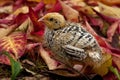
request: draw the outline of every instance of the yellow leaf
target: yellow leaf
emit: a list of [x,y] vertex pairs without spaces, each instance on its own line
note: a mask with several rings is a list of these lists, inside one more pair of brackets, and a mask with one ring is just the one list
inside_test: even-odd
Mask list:
[[10,13],[8,14],[12,13],[13,9],[13,6],[11,5],[8,6],[0,7],[0,13]]
[[26,6],[22,6],[24,7],[18,8],[14,13],[13,11],[13,15],[17,15],[21,13],[28,13],[29,11],[28,7]]
[[101,3],[99,3],[99,8],[101,13],[105,14],[105,15],[117,18],[120,18],[120,8],[116,7],[112,7],[105,5]]
[[108,0],[98,0],[101,1],[101,2],[106,4],[109,5],[117,5],[118,4],[119,5],[120,4],[120,0],[110,0],[112,1]]
[[0,6],[2,6],[6,4],[9,4],[14,2],[14,0],[0,0]]
[[57,1],[55,0],[27,0],[27,1],[40,2],[42,1],[46,4],[53,4]]
[[43,3],[49,4],[53,4],[57,1],[55,0],[42,0],[45,2]]
[[7,28],[0,28],[0,38],[4,37],[8,35],[13,31],[16,29],[16,25],[12,25]]
[[99,63],[96,65],[94,65],[94,67],[92,71],[96,73],[101,75],[102,76],[103,76],[108,73],[108,71],[109,67],[112,65],[112,59],[111,54],[103,53],[103,60]]

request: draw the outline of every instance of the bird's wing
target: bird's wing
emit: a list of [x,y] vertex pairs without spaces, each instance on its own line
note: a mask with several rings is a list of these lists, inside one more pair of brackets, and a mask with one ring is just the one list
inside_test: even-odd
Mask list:
[[85,59],[87,56],[87,55],[84,50],[85,49],[82,49],[75,47],[71,45],[64,45],[63,48],[68,55],[74,57],[72,58],[79,60],[77,59],[81,60]]
[[66,32],[64,33],[58,34],[60,35],[55,37],[58,37],[54,39],[57,39],[54,41],[58,41],[55,43],[60,43],[57,45],[61,45],[62,43],[62,46],[67,54],[73,57],[74,58],[81,60],[85,59],[88,55],[90,57],[94,60],[95,58],[95,61],[100,61],[101,59],[101,55],[99,51],[100,51],[98,44],[97,45],[96,41],[92,35],[86,32],[85,33],[81,32],[75,32],[77,31],[70,29],[72,30],[66,30]]

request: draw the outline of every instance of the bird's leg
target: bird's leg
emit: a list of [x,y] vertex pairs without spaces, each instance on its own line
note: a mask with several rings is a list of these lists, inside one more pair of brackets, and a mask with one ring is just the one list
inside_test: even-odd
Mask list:
[[83,68],[82,68],[80,72],[82,73],[86,73],[86,71],[90,71],[88,69],[90,66],[87,64],[85,64]]
[[57,61],[58,61],[62,64],[71,66],[72,68],[72,65],[69,60],[67,56],[64,54],[64,57],[63,55],[59,55],[57,54],[61,54],[60,53],[52,55],[52,58],[56,60]]

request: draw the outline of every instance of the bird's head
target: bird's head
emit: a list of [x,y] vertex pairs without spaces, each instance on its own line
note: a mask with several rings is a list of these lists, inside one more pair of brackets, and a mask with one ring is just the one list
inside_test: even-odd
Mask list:
[[64,18],[61,14],[57,13],[53,12],[55,13],[48,13],[37,21],[43,21],[45,24],[49,29],[57,29],[61,28],[65,26],[65,22],[66,23]]

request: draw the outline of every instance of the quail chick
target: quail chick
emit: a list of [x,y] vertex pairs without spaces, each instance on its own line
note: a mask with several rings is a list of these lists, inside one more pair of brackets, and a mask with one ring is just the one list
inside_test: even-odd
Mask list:
[[68,23],[65,19],[61,14],[57,13],[53,12],[55,13],[49,13],[44,16],[37,21],[41,21],[41,20],[45,23],[46,27],[44,36],[46,44],[47,44],[47,47],[51,49],[53,53],[54,53],[59,56],[63,58],[61,59],[71,59],[80,61],[84,61],[85,59],[89,57],[91,61],[96,62],[96,63],[101,61],[102,60],[102,56],[101,49],[95,38],[87,31],[83,27],[80,23],[69,22]]

